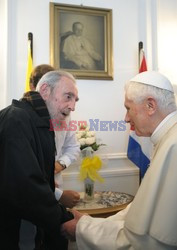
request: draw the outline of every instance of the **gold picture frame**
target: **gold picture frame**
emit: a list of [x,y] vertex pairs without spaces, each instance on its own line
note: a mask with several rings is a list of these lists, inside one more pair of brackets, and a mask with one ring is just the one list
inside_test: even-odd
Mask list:
[[112,9],[104,9],[88,7],[50,3],[50,64],[57,69],[69,71],[71,73],[77,78],[82,79],[98,79],[113,80],[113,69],[112,34]]

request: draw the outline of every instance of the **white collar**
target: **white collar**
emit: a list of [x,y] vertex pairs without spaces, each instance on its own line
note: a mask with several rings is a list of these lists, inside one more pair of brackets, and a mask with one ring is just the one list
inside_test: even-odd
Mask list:
[[[170,119],[177,114],[177,110],[173,112],[166,116],[160,123],[156,128],[151,136],[151,140],[153,144],[156,144],[156,140],[158,136],[157,135],[161,128],[166,124],[167,124]],[[171,126],[170,123],[169,126]]]

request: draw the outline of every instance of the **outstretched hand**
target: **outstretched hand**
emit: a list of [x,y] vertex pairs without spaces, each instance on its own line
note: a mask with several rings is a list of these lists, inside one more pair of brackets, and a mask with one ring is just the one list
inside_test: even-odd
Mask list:
[[80,197],[79,193],[72,190],[64,190],[59,201],[61,203],[66,207],[68,208],[72,208],[79,202],[80,198]]
[[62,224],[61,228],[61,232],[63,236],[64,236],[68,239],[72,241],[75,241],[76,239],[76,226],[79,220],[84,214],[81,213],[76,210],[71,210],[72,214],[73,212],[74,217],[75,218]]

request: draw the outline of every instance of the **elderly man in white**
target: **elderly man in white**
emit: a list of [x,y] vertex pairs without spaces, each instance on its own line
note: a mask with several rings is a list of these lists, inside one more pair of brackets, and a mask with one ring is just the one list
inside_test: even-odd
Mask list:
[[67,37],[64,41],[62,52],[64,53],[65,60],[68,60],[72,62],[80,69],[90,70],[94,70],[97,69],[97,63],[101,63],[102,65],[102,58],[100,54],[95,51],[94,47],[87,38],[83,36],[83,31],[84,27],[82,23],[78,22],[74,22],[72,28],[74,33]]
[[177,158],[177,111],[174,93],[171,83],[164,75],[154,71],[148,71],[139,74],[129,81],[125,87],[125,106],[127,110],[125,121],[131,124],[134,128],[137,135],[140,136],[150,137],[154,146],[154,150],[150,166],[147,171],[136,195],[132,203],[125,209],[115,215],[105,219],[101,218],[92,218],[86,215],[82,215],[76,211],[74,219],[64,224],[62,228],[64,235],[76,240],[79,250],[112,250],[125,249],[158,250],[164,250],[177,249],[177,198],[176,194],[177,186],[177,170],[176,166]]

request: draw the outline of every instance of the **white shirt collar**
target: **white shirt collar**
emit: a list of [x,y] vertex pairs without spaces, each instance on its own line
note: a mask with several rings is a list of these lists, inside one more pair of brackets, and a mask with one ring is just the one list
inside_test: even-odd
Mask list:
[[[164,118],[156,128],[151,136],[151,140],[153,144],[156,144],[156,139],[157,141],[158,135],[160,133],[158,133],[162,127],[166,124],[168,124],[168,122],[171,118],[177,114],[177,111],[175,111],[171,113]],[[169,126],[171,126],[170,123]]]

